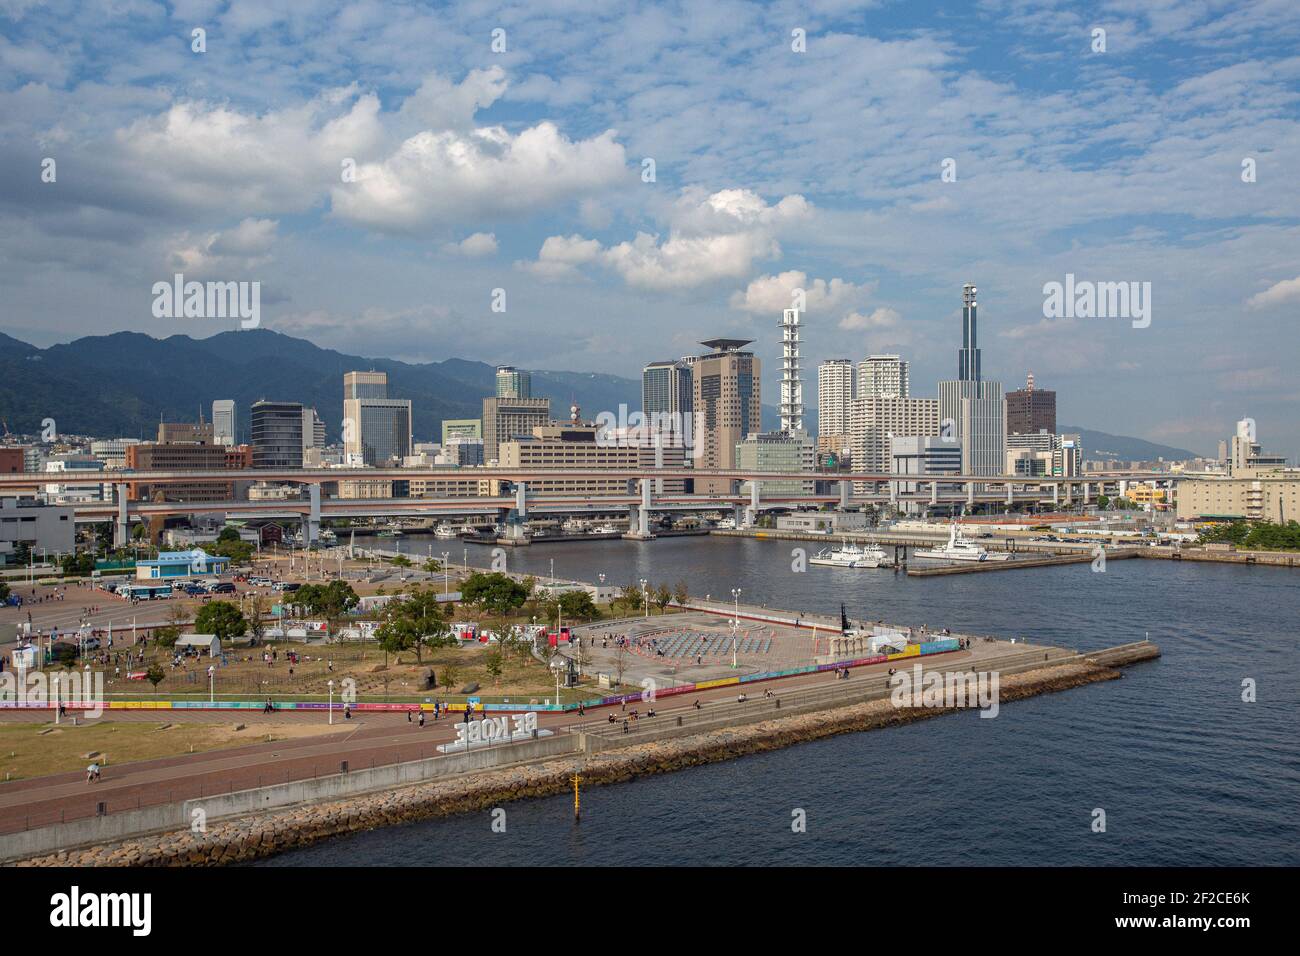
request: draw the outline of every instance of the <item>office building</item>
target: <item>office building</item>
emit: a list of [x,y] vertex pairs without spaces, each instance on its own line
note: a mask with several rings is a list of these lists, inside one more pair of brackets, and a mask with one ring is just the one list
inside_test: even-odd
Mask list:
[[[640,449],[623,444],[597,441],[598,425],[570,420],[535,426],[530,435],[513,437],[499,444],[499,458],[501,467],[538,468],[581,471],[598,471],[608,469],[632,470],[640,465]],[[572,477],[550,477],[528,480],[529,493],[580,497],[599,495],[629,494],[639,484],[626,476],[597,477],[576,475]]]
[[160,422],[158,427],[157,442],[161,444],[178,443],[199,443],[212,444],[214,440],[214,429],[212,423],[182,423]]
[[[927,494],[931,491],[931,483],[942,476],[959,474],[961,470],[961,452],[956,443],[944,441],[936,435],[896,436],[890,440],[891,472],[902,479],[894,483],[899,496]],[[927,505],[922,502],[905,502],[903,509],[910,513],[920,513]],[[937,482],[934,490],[948,492],[958,487]]]
[[642,413],[653,427],[656,423],[670,421],[684,429],[686,419],[692,414],[693,402],[692,367],[686,358],[672,361],[659,361],[650,363],[643,367],[642,392]]
[[344,400],[373,399],[387,399],[387,372],[371,371],[351,371],[344,374]]
[[485,463],[484,452],[484,442],[482,438],[472,437],[452,437],[442,448],[437,458],[437,463],[452,465],[458,467],[469,467],[480,466]]
[[857,398],[910,398],[909,363],[896,354],[877,354],[869,356],[858,364]]
[[[933,399],[867,396],[856,398],[852,404],[850,422],[850,453],[855,471],[887,475],[892,472],[892,441],[895,436],[939,436],[939,403]],[[877,482],[855,482],[855,490],[862,493],[876,490]]]
[[[695,358],[692,378],[696,452],[694,467],[698,469],[729,469],[735,467],[736,446],[750,434],[761,430],[761,361],[744,348],[751,340],[719,338],[702,342],[711,351]],[[696,478],[695,494],[724,494],[732,491],[730,480]]]
[[534,428],[550,423],[550,400],[546,398],[522,398],[488,397],[482,400],[483,407],[482,422],[485,461],[490,462],[499,459],[499,444],[518,436],[531,436]]
[[529,372],[508,366],[501,366],[496,369],[496,397],[503,399],[531,399],[531,377]]
[[226,446],[233,446],[237,443],[236,426],[236,408],[234,400],[215,400],[212,404],[212,416],[213,436],[215,443]]
[[52,504],[72,504],[82,502],[111,501],[114,497],[113,485],[103,481],[104,463],[91,456],[74,453],[50,455],[44,462],[44,473],[58,477],[42,486],[46,501]]
[[962,449],[963,473],[976,475],[1000,475],[1005,465],[1006,431],[1006,406],[1000,383],[985,381],[981,378],[981,355],[977,338],[977,288],[968,282],[963,289],[963,342],[958,357],[959,376],[956,380],[939,382],[939,402],[940,436],[945,439],[951,437]]
[[818,434],[822,436],[848,436],[852,402],[856,396],[854,365],[850,359],[830,359],[818,365]]
[[444,446],[452,439],[458,437],[476,439],[483,439],[482,421],[478,419],[445,419],[441,424],[441,441]]
[[[173,442],[169,443],[140,443],[128,447],[126,451],[126,468],[137,472],[160,471],[178,472],[189,471],[218,471],[226,469],[228,449],[224,445],[196,442]],[[233,497],[233,485],[230,481],[204,480],[191,482],[151,485],[146,482],[128,481],[128,499],[145,501],[210,502],[230,501]]]
[[127,448],[141,443],[139,439],[123,438],[91,441],[90,454],[104,463],[106,469],[120,469],[126,467],[126,456]]
[[289,470],[302,468],[304,457],[304,416],[312,410],[303,408],[300,403],[260,400],[251,406],[250,425],[253,464],[254,468],[271,468]]
[[[798,430],[792,433],[784,431],[751,433],[736,444],[734,467],[747,470],[774,472],[807,473],[815,469],[816,459],[815,440],[803,432]],[[765,479],[760,482],[760,497],[769,499],[783,496],[812,494],[815,490],[815,480],[777,480]],[[750,482],[741,482],[741,494],[750,494]]]
[[411,424],[412,406],[410,401],[371,397],[344,400],[344,446],[345,460],[352,464],[362,464],[373,467],[385,467],[399,465],[402,459],[411,454],[412,444]]
[[1044,431],[1026,434],[1019,433],[1006,435],[1004,474],[1030,477],[1039,476],[1070,477],[1082,474],[1082,443],[1079,434],[1054,434]]
[[1026,387],[1007,392],[1006,430],[1008,435],[1017,434],[1056,433],[1056,391],[1035,388],[1034,374],[1028,373]]

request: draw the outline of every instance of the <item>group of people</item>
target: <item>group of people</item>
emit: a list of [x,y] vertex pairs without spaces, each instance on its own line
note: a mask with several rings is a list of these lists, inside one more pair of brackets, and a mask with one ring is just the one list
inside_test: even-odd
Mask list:
[[837,667],[835,670],[836,679],[848,679],[850,675],[850,669],[847,665],[843,667]]

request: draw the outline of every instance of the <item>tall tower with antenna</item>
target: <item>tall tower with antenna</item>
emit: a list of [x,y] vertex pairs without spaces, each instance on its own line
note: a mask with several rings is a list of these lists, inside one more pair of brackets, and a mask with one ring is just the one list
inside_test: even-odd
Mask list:
[[802,389],[799,348],[800,344],[800,310],[786,309],[779,326],[782,330],[783,360],[780,401],[781,430],[789,435],[804,431]]

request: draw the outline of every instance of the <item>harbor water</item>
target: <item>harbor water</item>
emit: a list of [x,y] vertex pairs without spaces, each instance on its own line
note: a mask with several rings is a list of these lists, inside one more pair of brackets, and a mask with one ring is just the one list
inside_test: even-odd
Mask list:
[[[1287,569],[1137,560],[1110,563],[1100,574],[1089,563],[991,574],[912,579],[889,571],[817,567],[796,573],[792,548],[813,544],[716,537],[539,545],[506,553],[510,570],[561,577],[621,584],[645,578],[656,584],[685,580],[693,595],[727,599],[738,586],[746,603],[833,615],[843,600],[852,617],[1004,636],[1087,650],[1151,637],[1164,656],[1125,670],[1123,679],[1010,703],[992,720],[968,712],[881,731],[843,735],[756,756],[584,791],[582,823],[573,823],[571,795],[506,805],[506,831],[494,832],[489,814],[481,813],[355,834],[266,860],[263,865],[550,865],[629,864],[1300,865],[1300,578]],[[452,551],[452,562],[490,565],[491,548],[410,536],[402,544],[411,553]],[[1243,682],[1254,682],[1256,702],[1243,702]],[[1099,810],[1105,813],[1105,832],[1094,832]],[[802,811],[806,833],[791,827]]]

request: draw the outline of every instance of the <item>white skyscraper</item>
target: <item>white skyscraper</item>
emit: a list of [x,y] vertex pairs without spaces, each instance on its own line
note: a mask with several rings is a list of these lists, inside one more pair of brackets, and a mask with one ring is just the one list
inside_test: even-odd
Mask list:
[[227,446],[233,446],[236,442],[236,419],[235,402],[231,400],[215,400],[212,404],[212,419],[214,438],[214,443]]
[[783,356],[783,366],[780,399],[781,430],[788,434],[804,431],[802,391],[799,346],[800,311],[787,308],[779,325],[782,330]]
[[830,359],[818,365],[818,436],[848,436],[851,404],[855,396],[855,369],[852,361],[848,359]]
[[857,398],[910,398],[909,373],[909,363],[896,354],[879,354],[869,356],[858,365]]

